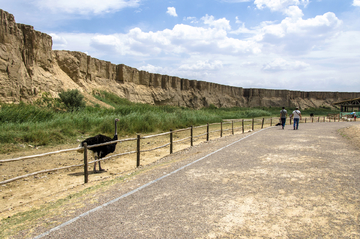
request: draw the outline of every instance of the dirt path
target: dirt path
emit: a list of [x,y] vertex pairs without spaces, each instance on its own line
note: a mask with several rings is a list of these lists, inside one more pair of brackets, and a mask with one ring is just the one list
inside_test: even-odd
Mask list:
[[[75,221],[45,236],[45,238],[72,238],[75,234],[77,238],[169,238],[173,237],[186,238],[247,238],[251,237],[282,238],[359,238],[360,203],[359,148],[340,135],[338,130],[344,131],[348,127],[356,125],[355,131],[359,129],[359,123],[329,123],[327,124],[301,124],[299,131],[294,131],[288,126],[284,131],[276,127],[259,132],[249,137],[239,135],[228,137],[204,144],[200,147],[195,147],[164,159],[159,165],[151,170],[145,170],[133,176],[131,180],[111,185],[99,195],[92,197],[98,201],[92,204],[87,197],[79,198],[82,207],[72,211],[65,207],[62,216],[58,215],[47,219],[48,224],[42,224],[26,235],[38,235],[93,208],[127,193],[132,193],[107,206],[79,218]],[[208,155],[212,152],[236,141],[238,142],[216,153]],[[170,174],[184,165],[189,165],[174,174]],[[139,191],[136,189],[153,182]],[[163,176],[167,176],[161,180],[153,181]],[[15,238],[25,237],[24,233]],[[188,164],[200,159],[195,164]]]

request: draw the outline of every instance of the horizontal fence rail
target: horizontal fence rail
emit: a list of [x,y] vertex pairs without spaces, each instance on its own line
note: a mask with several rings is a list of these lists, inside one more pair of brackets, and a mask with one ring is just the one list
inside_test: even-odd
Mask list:
[[[84,167],[84,180],[86,184],[88,181],[88,174],[87,165],[103,161],[113,158],[133,154],[137,154],[136,166],[139,167],[141,162],[140,153],[149,152],[170,146],[170,154],[173,154],[173,144],[181,142],[190,139],[190,146],[193,146],[194,139],[206,136],[206,141],[210,141],[210,135],[220,132],[219,137],[222,137],[224,132],[231,131],[232,136],[237,131],[242,131],[242,133],[255,130],[255,126],[264,127],[265,121],[267,121],[270,127],[276,125],[276,120],[277,118],[279,123],[279,118],[270,117],[272,118],[253,119],[234,119],[224,120],[219,123],[214,123],[181,129],[176,130],[153,135],[143,136],[138,135],[136,138],[132,138],[117,140],[100,144],[68,149],[60,150],[42,154],[26,156],[10,159],[0,160],[0,163],[9,163],[22,160],[31,159],[75,151],[84,152],[84,163],[82,164],[74,165],[51,169],[39,171],[5,180],[0,182],[0,185],[6,184],[17,180],[40,174],[63,170],[78,167]],[[129,141],[137,141],[137,150],[133,151],[116,154],[88,162],[87,158],[88,150],[96,147],[108,145],[116,143],[126,142]],[[165,136],[170,135],[170,142],[166,144],[154,148],[141,150],[141,139],[150,139],[156,137]],[[343,117],[304,117],[299,121],[302,123],[315,123],[343,121],[356,121],[356,117],[355,119]],[[185,131],[190,131],[190,136],[174,141],[173,138],[174,134]],[[206,132],[198,135],[193,135],[195,129],[200,129],[206,127]],[[210,132],[210,126],[217,126],[220,125],[220,130],[217,129]],[[231,123],[231,128],[225,129],[222,127]],[[241,123],[241,127],[234,127],[234,124],[238,124]],[[288,121],[292,124],[292,118]]]

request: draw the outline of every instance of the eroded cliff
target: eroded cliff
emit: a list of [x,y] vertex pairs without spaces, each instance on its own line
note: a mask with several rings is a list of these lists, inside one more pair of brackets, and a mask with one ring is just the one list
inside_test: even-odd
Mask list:
[[50,92],[55,98],[62,89],[79,89],[91,103],[97,100],[91,96],[93,90],[105,90],[114,93],[131,101],[160,105],[173,105],[196,108],[200,108],[212,104],[218,107],[247,106],[299,106],[303,108],[310,107],[329,106],[334,102],[346,99],[360,97],[360,92],[306,92],[283,90],[247,89],[194,80],[183,79],[178,77],[149,73],[122,64],[116,65],[106,61],[99,60],[80,52],[52,51],[52,38],[48,35],[37,31],[31,26],[16,23],[13,15],[0,9],[1,20],[0,31],[0,102],[14,102],[25,101],[30,102],[38,98],[41,92]]

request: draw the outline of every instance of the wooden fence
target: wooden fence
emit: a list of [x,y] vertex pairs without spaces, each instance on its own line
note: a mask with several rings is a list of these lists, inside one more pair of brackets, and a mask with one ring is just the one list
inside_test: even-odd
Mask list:
[[[187,140],[189,140],[189,147],[193,146],[194,142],[194,139],[206,136],[206,141],[209,141],[211,133],[219,133],[218,137],[223,137],[223,134],[227,131],[232,131],[228,133],[233,135],[237,132],[245,133],[245,131],[254,131],[256,127],[261,128],[261,129],[268,125],[270,127],[278,123],[279,118],[268,118],[256,119],[239,119],[225,120],[219,123],[213,123],[195,127],[193,126],[183,129],[173,130],[155,135],[141,136],[139,133],[136,138],[131,138],[118,140],[96,145],[91,145],[89,146],[85,144],[83,148],[76,148],[60,150],[42,154],[26,156],[10,159],[0,160],[0,163],[9,163],[22,160],[32,159],[57,154],[75,151],[83,150],[84,158],[84,163],[82,164],[68,166],[62,167],[39,171],[5,180],[0,182],[1,185],[32,176],[40,174],[78,167],[84,167],[84,182],[88,184],[88,165],[97,162],[106,160],[112,158],[132,154],[136,154],[136,167],[139,167],[141,163],[141,153],[152,151],[167,147],[169,146],[169,153],[172,154],[174,144]],[[133,151],[116,154],[93,161],[88,162],[88,150],[95,147],[107,145],[117,142],[125,142],[127,141],[136,141],[137,149]],[[148,139],[165,135],[169,135],[169,143],[151,149],[141,150],[141,140]],[[313,117],[307,118],[303,117],[300,123],[329,122],[334,122],[342,120],[346,120],[349,121],[349,119],[322,117]],[[174,134],[183,131],[189,131],[189,136],[178,140],[174,141]],[[194,130],[199,128],[206,128],[205,132],[198,135],[194,135]],[[215,125],[221,128],[217,130],[210,131],[210,127]],[[228,125],[232,125],[228,129],[224,129],[224,125]],[[288,120],[292,125],[292,119]],[[351,119],[351,121],[356,121],[356,119]]]

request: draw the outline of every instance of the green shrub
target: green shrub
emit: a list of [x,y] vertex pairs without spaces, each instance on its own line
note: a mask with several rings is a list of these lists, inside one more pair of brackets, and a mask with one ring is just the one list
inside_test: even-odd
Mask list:
[[71,112],[80,110],[84,108],[85,108],[85,102],[83,101],[84,97],[77,89],[72,89],[74,90],[62,91],[59,94],[59,95],[61,102],[63,102],[67,110]]
[[41,106],[39,107],[55,108],[59,108],[61,107],[61,103],[59,98],[52,98],[51,94],[48,92],[43,92],[40,99],[39,97],[34,103],[36,105]]
[[208,109],[214,109],[212,110],[216,109],[214,110],[218,109],[214,104],[210,104],[208,107]]

